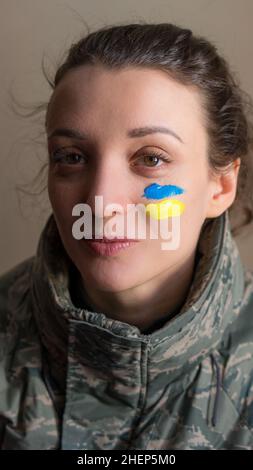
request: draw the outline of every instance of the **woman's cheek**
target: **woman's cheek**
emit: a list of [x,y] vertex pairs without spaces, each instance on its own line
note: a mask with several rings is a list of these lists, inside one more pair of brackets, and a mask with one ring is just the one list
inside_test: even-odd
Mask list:
[[54,213],[58,219],[62,219],[67,221],[72,219],[72,212],[73,208],[76,203],[75,193],[73,189],[69,188],[64,185],[55,182],[51,182],[48,186],[48,191],[49,197]]

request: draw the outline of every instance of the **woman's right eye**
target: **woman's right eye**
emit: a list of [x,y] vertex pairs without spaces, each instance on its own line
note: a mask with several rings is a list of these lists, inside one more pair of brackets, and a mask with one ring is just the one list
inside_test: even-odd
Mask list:
[[70,165],[85,164],[86,160],[85,156],[81,155],[76,152],[63,153],[63,152],[56,151],[51,154],[50,158],[54,163],[58,163]]

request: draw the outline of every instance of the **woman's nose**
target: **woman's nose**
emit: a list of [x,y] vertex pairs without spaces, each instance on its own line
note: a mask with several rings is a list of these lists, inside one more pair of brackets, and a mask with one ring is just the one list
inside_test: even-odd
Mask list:
[[86,194],[86,198],[85,203],[89,205],[94,216],[99,206],[99,208],[102,204],[104,213],[107,207],[109,213],[126,211],[127,205],[130,202],[127,187],[126,177],[124,177],[124,171],[117,170],[111,166],[108,165],[102,169],[97,170],[89,184],[89,188]]

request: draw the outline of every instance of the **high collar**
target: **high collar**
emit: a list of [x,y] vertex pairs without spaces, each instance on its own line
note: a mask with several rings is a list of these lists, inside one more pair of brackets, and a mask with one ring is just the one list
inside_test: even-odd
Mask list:
[[210,353],[219,343],[224,331],[236,314],[236,307],[242,297],[244,286],[243,268],[237,246],[231,234],[229,216],[227,211],[218,218],[206,220],[201,231],[197,248],[198,259],[192,283],[185,302],[179,312],[162,326],[149,335],[141,333],[138,327],[110,318],[101,312],[94,312],[86,308],[78,308],[72,302],[69,290],[69,274],[72,263],[63,246],[53,214],[50,215],[40,237],[33,265],[32,280],[32,294],[33,310],[43,345],[48,355],[56,366],[65,370],[68,357],[68,350],[71,336],[84,332],[89,341],[87,349],[81,338],[77,341],[80,349],[75,353],[81,357],[87,355],[92,358],[92,353],[102,361],[105,354],[108,362],[108,353],[122,367],[128,367],[127,355],[131,361],[131,351],[145,349],[149,355],[150,374],[166,364],[166,370],[172,377],[179,374]]

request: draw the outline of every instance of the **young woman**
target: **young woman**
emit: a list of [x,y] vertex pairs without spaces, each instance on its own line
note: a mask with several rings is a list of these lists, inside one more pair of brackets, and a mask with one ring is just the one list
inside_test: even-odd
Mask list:
[[[250,123],[247,119],[242,94],[225,61],[210,42],[172,24],[111,25],[88,34],[71,47],[65,60],[57,70],[52,86],[53,92],[47,105],[45,127],[48,145],[48,189],[52,212],[41,234],[36,253],[0,277],[0,366],[0,440],[2,449],[249,449],[253,448],[253,275],[241,263],[230,222],[231,208],[239,207],[238,216],[251,211],[249,195],[246,194],[251,140]],[[180,221],[180,240],[175,249],[162,249],[162,236],[130,239],[126,231],[112,240],[107,233],[99,240],[95,237],[96,219],[114,233],[110,221],[119,214],[126,220],[129,206],[157,207],[157,216],[146,213],[147,224],[156,219],[172,225],[172,220]],[[91,229],[92,237],[75,237],[74,222],[83,226],[79,203],[90,208],[91,219],[84,219]],[[102,197],[103,207],[114,207],[112,212],[97,213],[97,196]],[[170,209],[173,205],[181,209],[173,219]],[[166,203],[165,217],[162,207]]]

